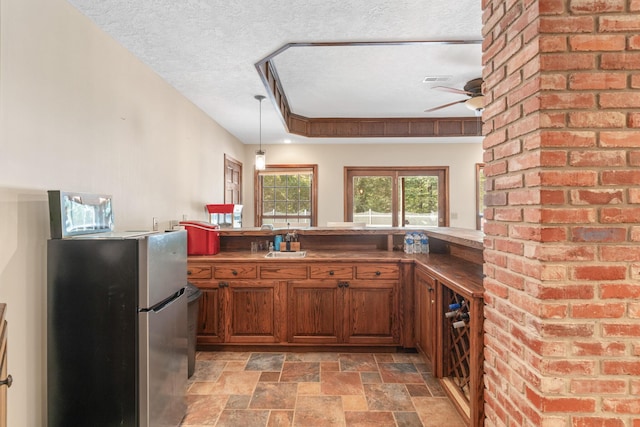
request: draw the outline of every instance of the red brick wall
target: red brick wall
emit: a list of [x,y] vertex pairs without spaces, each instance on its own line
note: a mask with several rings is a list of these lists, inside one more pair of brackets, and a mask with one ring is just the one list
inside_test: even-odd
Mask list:
[[486,308],[485,313],[485,393],[487,426],[640,427],[640,0],[483,0],[485,107],[485,172],[487,179],[485,261]]

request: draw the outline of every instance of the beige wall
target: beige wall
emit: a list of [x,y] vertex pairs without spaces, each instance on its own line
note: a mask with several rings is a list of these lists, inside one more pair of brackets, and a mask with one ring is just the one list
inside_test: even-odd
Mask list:
[[[0,0],[1,37],[0,65],[0,302],[8,303],[9,341],[9,369],[15,380],[9,394],[9,426],[41,427],[46,425],[46,241],[49,235],[46,189],[108,193],[113,195],[117,229],[150,229],[152,217],[158,217],[162,228],[175,218],[205,219],[203,204],[222,202],[224,152],[244,163],[246,222],[253,224],[253,147],[245,146],[211,120],[63,0]],[[406,144],[399,146],[337,146],[317,145],[268,147],[268,162],[320,164],[319,224],[342,219],[342,178],[344,165],[447,165],[451,167],[451,211],[460,217],[450,223],[454,226],[473,227],[474,164],[482,159],[480,144]]]
[[[450,173],[450,208],[451,216],[450,227],[475,228],[475,165],[482,161],[482,146],[478,143],[430,143],[424,144],[363,145],[359,144],[343,145],[271,145],[265,147],[268,164],[286,164],[290,163],[309,164],[318,164],[318,202],[319,206],[318,225],[323,227],[329,221],[343,221],[344,205],[343,179],[345,166],[448,166]],[[244,224],[253,225],[253,157],[257,146],[247,146],[245,154],[246,160],[244,179],[250,196],[244,198],[245,209]]]
[[202,216],[204,202],[222,202],[224,152],[244,161],[244,146],[108,37],[63,0],[1,0],[0,159],[0,301],[8,304],[9,340],[9,370],[15,381],[9,392],[9,426],[40,427],[46,425],[45,405],[46,349],[46,241],[49,235],[46,189],[109,193],[113,195],[117,227],[121,229],[150,229],[153,216],[159,217],[161,227],[185,214],[192,218]]

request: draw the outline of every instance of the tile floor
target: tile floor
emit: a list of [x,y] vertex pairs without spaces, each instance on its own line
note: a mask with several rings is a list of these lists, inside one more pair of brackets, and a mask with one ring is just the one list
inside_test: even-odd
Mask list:
[[187,414],[181,426],[228,426],[232,427],[277,426],[313,427],[336,426],[391,426],[395,427],[430,426],[463,427],[464,423],[436,380],[428,372],[429,368],[419,355],[403,353],[327,353],[197,352],[196,371],[189,381]]

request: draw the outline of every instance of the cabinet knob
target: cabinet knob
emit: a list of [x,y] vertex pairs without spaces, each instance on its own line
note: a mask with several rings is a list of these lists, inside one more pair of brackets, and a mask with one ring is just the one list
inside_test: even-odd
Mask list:
[[376,276],[380,276],[381,274],[381,272],[380,271],[376,271],[375,274]]
[[236,270],[232,270],[232,274],[235,276],[239,274],[238,273]]
[[329,271],[329,275],[332,276],[334,275],[334,271]]
[[8,375],[6,379],[4,380],[0,380],[0,386],[5,385],[7,385],[8,388],[11,387],[13,380],[11,375]]
[[220,288],[224,288],[229,286],[230,285],[226,282],[220,282],[219,285]]
[[338,287],[343,288],[349,287],[349,283],[347,282],[339,282],[338,285]]
[[191,270],[188,270],[187,273],[187,275],[191,275],[192,274]]

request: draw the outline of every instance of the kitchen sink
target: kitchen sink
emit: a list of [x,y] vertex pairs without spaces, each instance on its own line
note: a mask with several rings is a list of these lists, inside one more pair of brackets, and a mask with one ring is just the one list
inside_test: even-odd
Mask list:
[[291,259],[304,258],[306,255],[306,251],[273,251],[266,254],[264,258],[286,258]]

